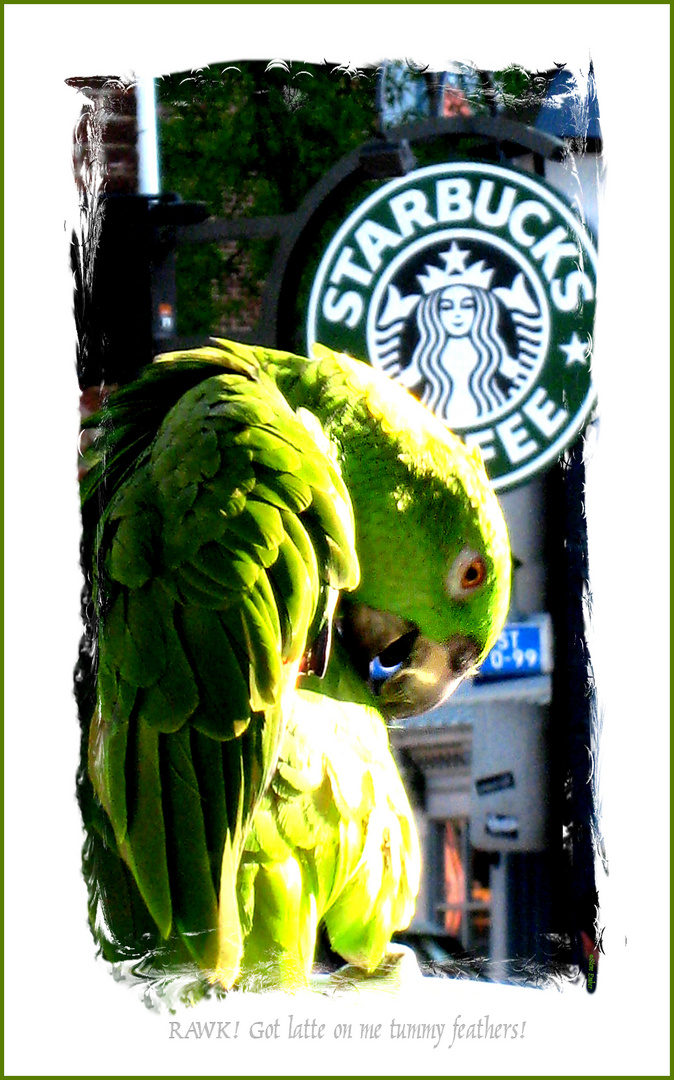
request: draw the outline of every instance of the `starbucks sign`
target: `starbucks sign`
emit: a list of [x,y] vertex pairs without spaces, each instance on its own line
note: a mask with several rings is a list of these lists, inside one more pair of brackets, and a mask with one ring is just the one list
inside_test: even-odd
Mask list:
[[593,404],[590,365],[596,289],[596,254],[591,238],[569,206],[536,177],[501,167],[478,163],[453,163],[425,167],[384,185],[353,211],[330,242],[316,273],[310,297],[307,326],[308,348],[317,341],[370,363],[410,390],[471,447],[478,445],[497,490],[520,483],[554,461],[581,428]]

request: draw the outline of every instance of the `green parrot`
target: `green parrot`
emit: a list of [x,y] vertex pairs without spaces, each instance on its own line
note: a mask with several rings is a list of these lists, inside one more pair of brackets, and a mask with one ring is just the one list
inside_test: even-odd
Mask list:
[[101,411],[86,423],[99,431],[82,484],[85,548],[91,552],[96,667],[95,708],[86,725],[80,799],[87,829],[84,858],[92,926],[107,959],[142,958],[148,970],[191,972],[225,990],[239,983],[289,987],[307,983],[319,933],[326,930],[333,951],[368,974],[378,969],[394,932],[410,924],[420,876],[419,848],[411,810],[388,743],[387,723],[437,707],[484,658],[502,629],[509,602],[511,559],[505,521],[480,459],[407,392],[367,365],[317,345],[313,359],[216,339],[209,347],[159,356],[135,382],[113,393]]

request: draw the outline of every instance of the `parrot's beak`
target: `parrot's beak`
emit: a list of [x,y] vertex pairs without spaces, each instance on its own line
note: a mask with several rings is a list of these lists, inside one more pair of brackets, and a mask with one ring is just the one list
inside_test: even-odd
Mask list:
[[439,706],[447,699],[476,664],[481,651],[474,638],[463,635],[455,635],[446,643],[438,643],[418,633],[415,639],[408,660],[394,673],[384,679],[379,688],[377,704],[387,719],[403,718],[427,712]]
[[453,636],[446,642],[438,642],[422,635],[415,625],[393,614],[375,609],[363,603],[349,603],[344,606],[338,623],[340,635],[359,673],[377,699],[377,705],[386,719],[398,719],[427,712],[443,703],[476,665],[481,654],[480,644],[473,637],[459,634]]

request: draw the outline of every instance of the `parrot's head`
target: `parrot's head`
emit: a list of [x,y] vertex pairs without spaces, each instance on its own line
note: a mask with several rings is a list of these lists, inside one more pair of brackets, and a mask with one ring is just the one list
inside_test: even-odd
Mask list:
[[409,393],[368,367],[366,375],[359,373],[367,385],[349,416],[349,436],[342,435],[343,469],[354,507],[361,580],[356,590],[342,598],[339,628],[343,641],[362,677],[367,680],[383,714],[389,719],[423,713],[443,703],[465,676],[475,671],[499,636],[510,604],[511,553],[503,514],[478,451],[471,451]]

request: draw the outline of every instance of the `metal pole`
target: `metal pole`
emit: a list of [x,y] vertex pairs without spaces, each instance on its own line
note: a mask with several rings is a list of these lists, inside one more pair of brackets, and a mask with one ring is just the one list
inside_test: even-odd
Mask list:
[[490,978],[495,982],[507,982],[509,953],[508,936],[508,902],[507,867],[510,856],[504,853],[499,853],[498,862],[490,864],[489,875],[489,882],[491,893],[491,907],[489,961],[488,970]]
[[156,195],[160,193],[159,159],[157,131],[155,78],[144,76],[139,78],[136,87],[138,139],[137,143],[138,165],[138,194]]

